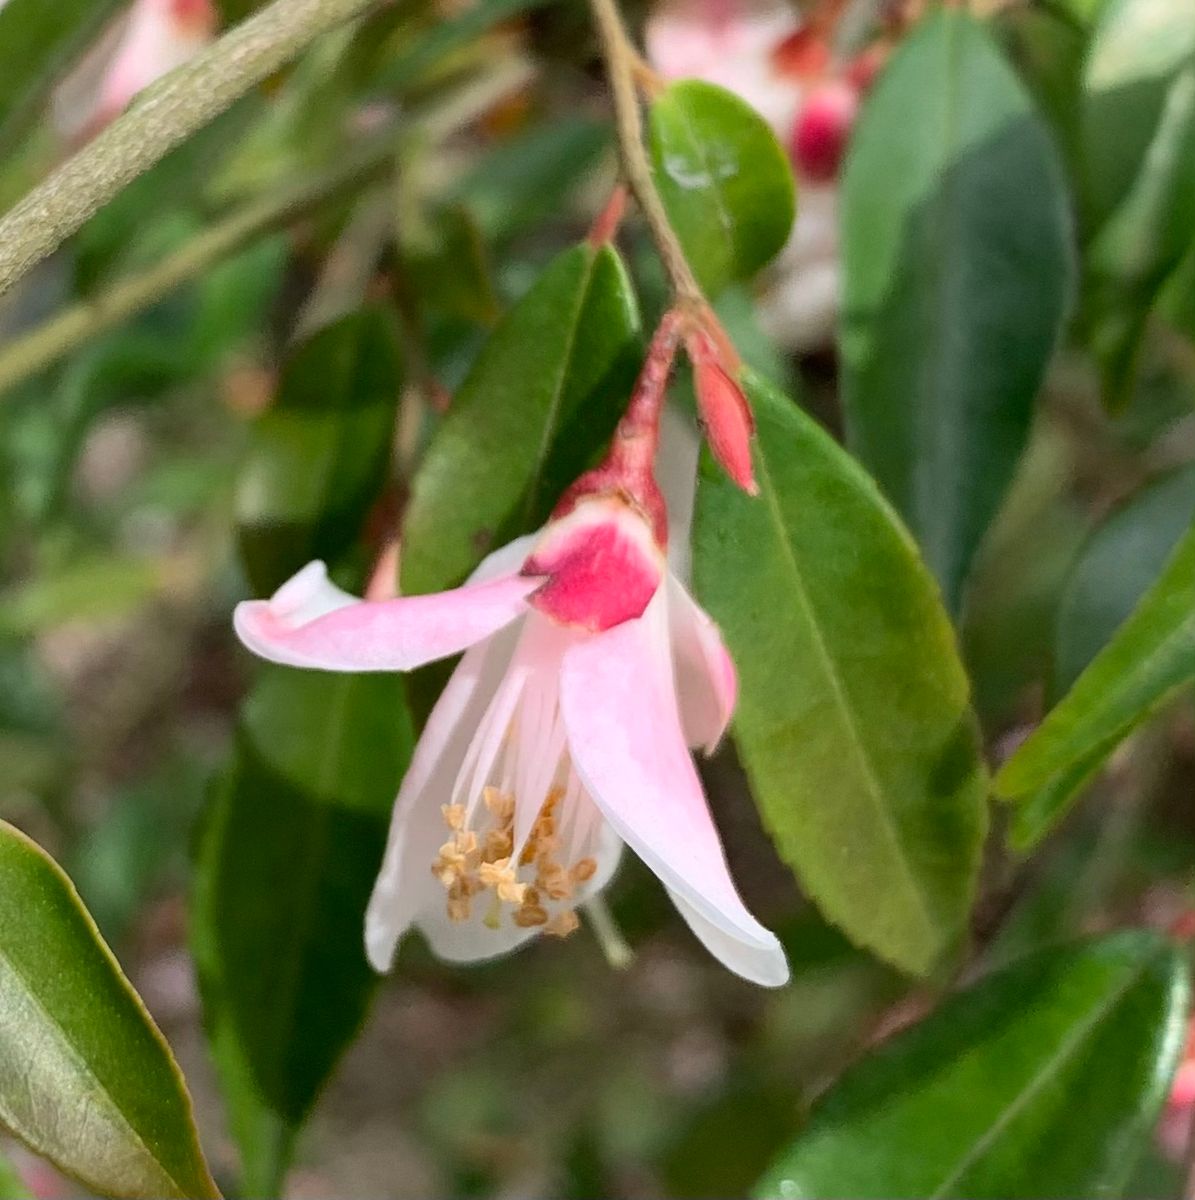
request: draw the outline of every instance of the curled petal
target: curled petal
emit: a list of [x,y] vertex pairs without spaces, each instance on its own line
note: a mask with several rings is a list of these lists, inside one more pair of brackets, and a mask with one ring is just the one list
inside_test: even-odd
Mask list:
[[268,660],[292,666],[347,672],[408,670],[460,652],[505,627],[526,612],[525,598],[542,582],[514,574],[442,593],[401,598],[375,603],[355,600],[328,582],[323,564],[313,563],[303,569],[268,601],[247,601],[236,606],[233,623],[240,639],[253,652]]
[[682,729],[689,747],[702,747],[708,755],[716,749],[732,717],[737,697],[737,673],[717,626],[675,577],[669,576],[667,597],[669,631]]
[[561,678],[561,706],[575,768],[590,795],[615,830],[674,894],[696,935],[731,969],[759,983],[779,984],[788,977],[783,951],[775,937],[748,912],[733,884],[717,832],[682,734],[661,608],[657,606],[644,617],[575,644],[565,653]]

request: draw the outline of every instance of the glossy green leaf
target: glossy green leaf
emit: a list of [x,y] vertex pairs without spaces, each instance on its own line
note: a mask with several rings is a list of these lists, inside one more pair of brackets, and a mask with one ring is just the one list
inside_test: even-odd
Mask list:
[[748,386],[759,426],[755,468],[762,495],[747,498],[718,472],[704,471],[698,492],[693,569],[699,596],[721,627],[740,674],[740,699],[733,732],[757,802],[779,850],[824,914],[856,941],[908,972],[927,972],[960,933],[971,901],[986,822],[986,782],[964,676],[948,616],[907,532],[859,466],[790,401],[753,377]]
[[313,557],[337,564],[352,547],[370,510],[386,484],[401,377],[395,333],[383,312],[367,310],[350,315],[316,333],[292,353],[284,367],[275,404],[258,421],[237,492],[237,520],[241,550],[255,593],[269,594]]
[[414,741],[398,676],[350,676],[269,668],[244,705],[233,758],[214,793],[199,852],[193,918],[194,949],[200,971],[208,1030],[242,1158],[248,1195],[277,1195],[278,1172],[285,1164],[290,1144],[333,1068],[363,1020],[376,981],[363,952],[364,911],[382,856],[390,810]]
[[0,154],[5,154],[37,114],[50,89],[101,30],[105,21],[120,8],[119,0],[60,0],[48,5],[44,0],[9,0],[0,7]]
[[1114,636],[1037,729],[1004,766],[995,780],[998,793],[1027,803],[1014,817],[1010,838],[1022,849],[1035,844],[1062,816],[1082,785],[1121,741],[1177,689],[1195,678],[1195,525],[1188,530],[1169,559],[1162,574]]
[[973,555],[1008,486],[1028,434],[1033,402],[1067,310],[1073,272],[1067,191],[1056,151],[1021,84],[993,45],[988,30],[961,10],[933,14],[905,41],[876,84],[853,137],[844,179],[842,220],[844,281],[843,380],[849,443],[909,522],[953,610],[957,610]]
[[1083,137],[1085,211],[1089,228],[1096,229],[1121,205],[1139,179],[1174,83],[1195,61],[1195,0],[1109,0],[1101,9],[1084,71],[1084,87],[1080,115]]
[[120,1197],[218,1197],[199,1147],[188,1096],[170,1050],[96,929],[66,875],[39,847],[10,825],[0,822],[0,1122],[37,1152],[99,1194]]
[[1186,467],[1157,478],[1116,509],[1089,535],[1069,573],[1057,614],[1054,655],[1054,695],[1061,697],[1108,642],[1161,573],[1170,555],[1195,518],[1195,467]]
[[657,184],[674,228],[703,287],[713,295],[731,282],[749,279],[781,250],[788,237],[796,210],[792,166],[766,122],[749,104],[722,88],[699,80],[684,80],[669,86],[652,101],[649,117],[650,150]]
[[891,1040],[854,1066],[827,1095],[796,1142],[756,1191],[759,1197],[924,1198],[1027,1200],[1118,1195],[1149,1138],[1186,1040],[1187,968],[1180,954],[1157,935],[1131,932],[1039,952],[951,997],[927,1020]]
[[612,431],[625,404],[637,364],[639,320],[635,298],[621,260],[613,249],[583,243],[561,253],[494,331],[455,398],[416,475],[405,521],[402,567],[403,592],[430,592],[457,584],[490,549],[542,522],[558,497]]

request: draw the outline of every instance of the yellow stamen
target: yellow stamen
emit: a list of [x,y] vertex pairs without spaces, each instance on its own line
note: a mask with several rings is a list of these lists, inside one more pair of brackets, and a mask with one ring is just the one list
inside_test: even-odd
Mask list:
[[574,910],[569,909],[559,912],[548,921],[544,927],[544,933],[553,936],[563,938],[574,932],[579,926],[580,922]]

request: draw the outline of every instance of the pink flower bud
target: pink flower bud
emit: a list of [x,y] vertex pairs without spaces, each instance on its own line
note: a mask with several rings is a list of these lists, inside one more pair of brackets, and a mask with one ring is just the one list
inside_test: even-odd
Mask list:
[[830,182],[836,177],[859,106],[858,92],[852,84],[844,80],[831,80],[820,85],[811,91],[797,116],[792,133],[790,152],[801,176],[812,182]]
[[686,347],[693,366],[695,387],[700,416],[711,451],[732,480],[748,494],[755,495],[758,491],[753,472],[750,442],[754,432],[754,420],[745,394],[731,373],[738,365],[729,361],[734,350],[719,345],[719,341],[703,330],[687,338]]

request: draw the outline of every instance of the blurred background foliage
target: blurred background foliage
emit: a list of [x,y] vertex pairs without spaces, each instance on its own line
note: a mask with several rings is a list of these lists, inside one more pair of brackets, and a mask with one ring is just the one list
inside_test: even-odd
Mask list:
[[[641,864],[628,858],[610,896],[634,964],[616,972],[587,934],[467,971],[444,969],[414,939],[380,987],[363,963],[358,930],[396,783],[439,674],[403,683],[260,671],[233,641],[228,615],[237,598],[268,593],[311,556],[327,559],[344,585],[361,588],[404,511],[419,591],[459,579],[480,529],[529,524],[609,432],[636,361],[638,314],[610,324],[626,282],[608,262],[564,263],[615,182],[615,157],[602,73],[583,6],[536,0],[403,0],[330,35],[139,179],[0,303],[0,812],[60,861],[181,1060],[213,1173],[229,1193],[261,1196],[728,1197],[750,1193],[849,1061],[931,1009],[951,973],[912,983],[827,926],[770,848],[731,745],[702,769],[746,902],[784,941],[794,982],[776,994],[747,987],[706,957]],[[997,763],[1076,681],[1159,577],[1195,512],[1195,11],[1169,0],[1026,0],[977,8],[953,66],[919,27],[870,93],[839,185],[845,274],[841,358],[827,341],[793,350],[760,329],[749,276],[776,251],[741,241],[718,306],[747,361],[782,382],[871,469],[916,534],[956,619],[986,748]],[[1190,920],[1195,838],[1195,725],[1189,667],[1066,813],[1064,797],[988,846],[961,979],[1071,937],[1131,926],[1165,931]],[[452,458],[449,412],[494,417],[485,385],[461,385],[500,317],[547,279],[547,267],[614,331],[573,374],[586,427],[566,427],[542,478],[476,477],[488,510],[444,534],[418,465]],[[121,5],[55,3],[53,29],[41,28],[30,0],[0,6],[0,200],[13,202],[65,153],[49,89]],[[1149,1040],[1178,1009],[1156,943],[1127,941],[1075,961],[1094,1003],[1128,987],[1148,1029],[1112,1005],[1105,1037],[1059,1085],[1071,1100],[1177,1054]],[[1183,1195],[1183,1133],[1149,1128],[1169,1084],[1163,1078],[1089,1116],[1090,1138],[1128,1137],[1108,1194]],[[833,1170],[880,1143],[866,1124],[842,1147],[817,1119],[789,1167],[822,1194],[881,1195]],[[983,994],[978,1039],[1001,1022],[1008,995],[1040,994],[1041,1018],[1083,1000],[1040,974]],[[635,224],[622,237],[647,327],[665,300],[652,255]],[[906,1180],[907,1195],[1010,1194],[1007,1175]],[[1016,254],[994,261],[967,242],[970,219],[1015,230]],[[14,1145],[11,1156],[39,1196],[80,1194]],[[833,1101],[845,1130],[882,1084],[848,1079]],[[548,348],[522,343],[503,377],[534,387]],[[840,28],[872,28],[884,5],[854,0]],[[173,285],[139,297],[126,286],[167,262]],[[220,0],[222,28],[252,13],[253,0]],[[60,312],[82,314],[77,331],[44,336]],[[1040,1195],[1057,1194],[1047,1171],[1015,1194]],[[696,245],[713,272],[720,250]]]

